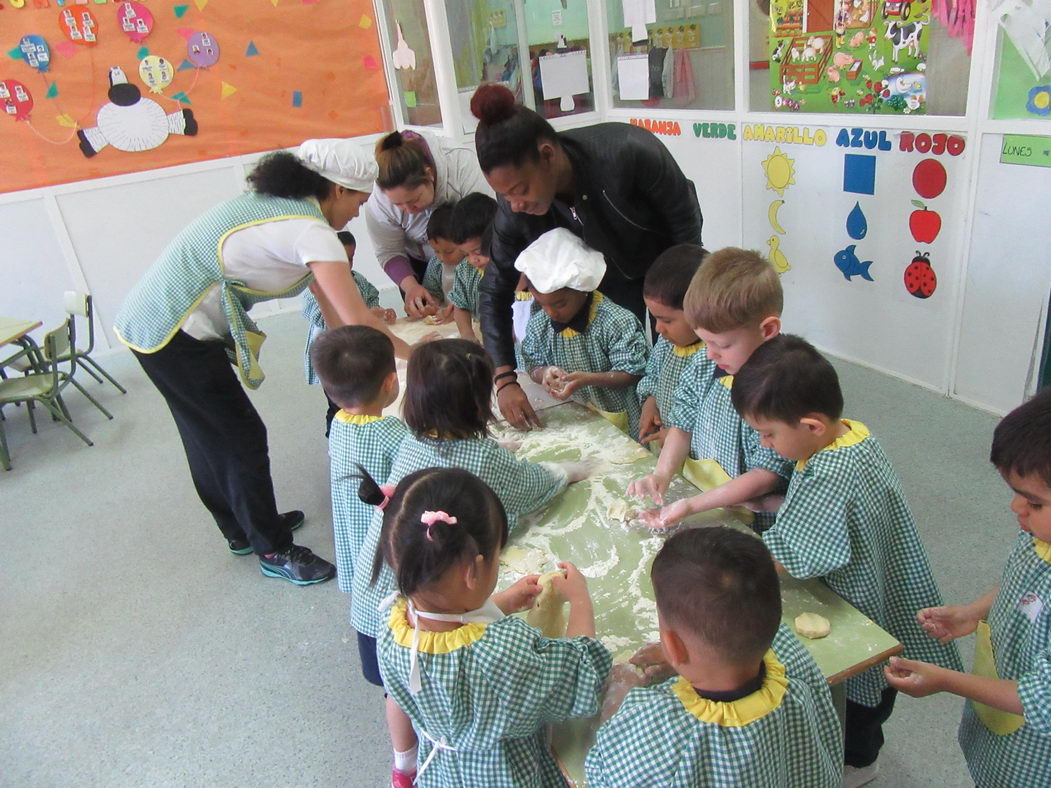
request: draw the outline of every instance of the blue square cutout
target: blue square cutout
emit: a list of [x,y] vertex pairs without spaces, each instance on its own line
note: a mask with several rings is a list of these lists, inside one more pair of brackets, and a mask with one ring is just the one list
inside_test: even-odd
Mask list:
[[876,156],[867,155],[845,154],[844,163],[843,191],[859,194],[873,195],[875,187],[875,176]]

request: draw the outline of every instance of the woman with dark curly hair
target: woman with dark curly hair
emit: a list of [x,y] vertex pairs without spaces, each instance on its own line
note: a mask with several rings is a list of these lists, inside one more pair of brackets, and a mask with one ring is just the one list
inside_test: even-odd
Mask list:
[[266,428],[237,378],[253,390],[265,379],[258,358],[264,335],[247,314],[256,302],[294,296],[310,286],[330,327],[348,324],[369,325],[392,337],[398,355],[407,358],[409,351],[366,306],[351,276],[346,253],[336,234],[351,220],[369,197],[377,168],[368,153],[350,140],[308,140],[295,153],[277,152],[264,157],[247,178],[252,189],[205,212],[181,231],[130,292],[116,318],[115,333],[130,348],[167,403],[178,428],[196,490],[235,555],[258,554],[262,573],[304,586],[334,577],[335,567],[292,541],[292,531],[305,520],[301,510],[278,514],[270,472]]

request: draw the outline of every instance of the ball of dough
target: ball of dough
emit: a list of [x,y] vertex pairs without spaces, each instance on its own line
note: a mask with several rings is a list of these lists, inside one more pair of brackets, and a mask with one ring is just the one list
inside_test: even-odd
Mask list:
[[564,604],[566,600],[551,582],[554,577],[563,575],[562,570],[558,570],[541,576],[538,581],[541,591],[536,600],[534,606],[527,615],[527,621],[530,625],[540,629],[547,638],[559,638],[564,637],[568,623],[563,611]]
[[826,637],[830,632],[831,626],[828,619],[818,614],[807,612],[795,617],[794,624],[795,631],[800,635],[809,639],[818,639]]

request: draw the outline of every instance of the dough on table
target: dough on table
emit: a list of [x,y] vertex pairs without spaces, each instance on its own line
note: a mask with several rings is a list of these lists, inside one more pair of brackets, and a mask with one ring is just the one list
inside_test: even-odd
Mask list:
[[441,324],[441,318],[436,315],[429,315],[423,318],[422,322],[427,325],[434,326]]
[[794,619],[794,628],[797,633],[802,636],[809,639],[818,639],[826,637],[830,632],[831,626],[828,619],[818,614],[807,612],[801,614]]
[[540,574],[548,561],[548,556],[539,550],[522,548],[518,546],[510,546],[503,551],[500,557],[500,562],[510,571],[517,574],[525,575]]
[[567,622],[564,612],[565,599],[551,582],[554,577],[562,575],[562,570],[557,570],[541,576],[538,582],[541,588],[541,592],[532,608],[527,615],[527,623],[539,629],[547,638],[560,638],[565,636]]
[[619,465],[626,464],[632,464],[640,460],[652,457],[653,456],[649,450],[641,446],[636,446],[619,451],[607,459],[610,463]]
[[607,510],[607,517],[612,520],[622,522],[626,522],[637,518],[639,514],[638,511],[630,507],[627,501],[619,500],[610,504]]

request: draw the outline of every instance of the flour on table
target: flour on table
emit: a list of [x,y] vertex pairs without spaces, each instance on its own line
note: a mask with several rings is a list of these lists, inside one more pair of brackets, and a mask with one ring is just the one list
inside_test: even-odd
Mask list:
[[516,546],[508,546],[500,556],[500,561],[511,573],[526,575],[540,574],[549,561],[548,556],[539,550],[523,548]]
[[649,450],[641,446],[635,446],[621,450],[617,453],[607,458],[610,463],[618,465],[623,465],[632,464],[643,459],[652,458],[653,456]]
[[607,511],[607,517],[612,520],[620,522],[626,522],[635,519],[639,516],[639,512],[635,508],[630,507],[628,502],[623,500],[618,500],[609,504]]

